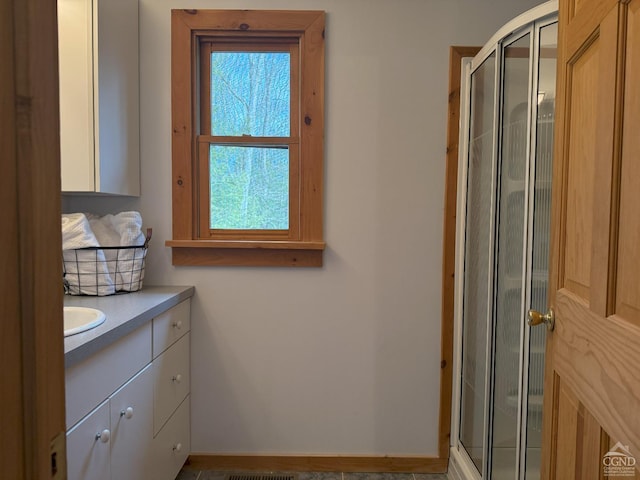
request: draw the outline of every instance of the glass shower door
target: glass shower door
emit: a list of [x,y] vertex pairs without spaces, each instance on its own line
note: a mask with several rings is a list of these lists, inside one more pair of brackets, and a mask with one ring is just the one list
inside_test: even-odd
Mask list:
[[495,136],[494,119],[496,62],[495,53],[489,56],[471,76],[471,98],[467,187],[467,203],[465,237],[464,296],[463,300],[462,325],[464,341],[462,347],[460,423],[459,440],[479,472],[483,472],[485,460],[487,375],[487,329],[491,306],[489,299],[491,293],[490,284],[492,259],[490,253],[492,237],[492,209],[494,185],[494,140]]
[[466,149],[463,157],[461,183],[466,188],[462,197],[460,251],[463,256],[457,268],[460,282],[457,302],[460,340],[458,362],[459,414],[455,442],[460,460],[476,478],[495,480],[539,480],[544,370],[545,330],[526,327],[526,312],[530,309],[546,311],[550,230],[551,183],[557,35],[557,15],[548,14],[510,30],[492,46],[486,46],[472,63],[467,82]]
[[503,46],[503,62],[501,140],[499,176],[499,199],[497,205],[497,222],[495,281],[496,289],[494,313],[493,366],[493,391],[491,407],[491,480],[515,480],[518,466],[518,426],[521,377],[520,366],[522,351],[522,333],[524,305],[524,289],[525,267],[523,263],[527,220],[526,195],[528,188],[529,120],[530,116],[529,98],[531,34],[527,33]]
[[[554,111],[557,47],[557,22],[541,27],[539,37],[537,76],[537,113],[535,117],[535,141],[532,165],[533,178],[530,238],[529,308],[540,311],[547,311],[547,294],[550,230]],[[528,347],[528,360],[524,374],[527,394],[525,400],[523,420],[523,441],[525,445],[523,459],[526,480],[538,480],[540,476],[540,456],[542,421],[542,398],[544,378],[544,358],[546,339],[546,329],[538,328],[526,328],[525,343]]]

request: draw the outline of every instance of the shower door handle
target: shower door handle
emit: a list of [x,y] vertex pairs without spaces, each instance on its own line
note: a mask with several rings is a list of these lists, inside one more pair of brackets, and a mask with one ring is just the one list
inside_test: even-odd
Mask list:
[[527,315],[528,319],[527,323],[531,327],[543,324],[547,326],[548,331],[553,331],[555,326],[555,314],[553,308],[549,308],[549,310],[545,315],[535,310],[529,310]]

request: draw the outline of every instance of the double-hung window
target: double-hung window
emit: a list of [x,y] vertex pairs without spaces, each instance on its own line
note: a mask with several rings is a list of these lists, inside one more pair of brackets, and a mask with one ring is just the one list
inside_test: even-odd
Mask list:
[[173,240],[166,241],[173,251],[173,263],[177,265],[276,265],[321,266],[324,243],[322,234],[324,57],[324,12],[303,11],[173,10],[172,15],[172,90]]

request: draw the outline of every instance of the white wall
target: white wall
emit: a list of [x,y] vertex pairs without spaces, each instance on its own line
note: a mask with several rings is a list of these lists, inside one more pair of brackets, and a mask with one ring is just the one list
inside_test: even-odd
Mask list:
[[[533,0],[140,0],[140,45],[142,192],[140,200],[64,197],[63,209],[104,212],[140,208],[146,225],[154,228],[147,273],[147,283],[196,285],[192,314],[192,450],[205,453],[350,454],[436,455],[438,426],[442,236],[449,45],[482,45],[504,22],[540,2]],[[170,8],[324,9],[327,13],[326,40],[326,134],[325,265],[322,269],[173,267],[164,240],[171,238],[170,77]]]

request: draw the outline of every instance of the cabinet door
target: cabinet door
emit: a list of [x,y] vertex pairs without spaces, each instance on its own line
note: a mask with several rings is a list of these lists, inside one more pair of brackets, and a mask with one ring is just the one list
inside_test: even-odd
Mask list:
[[85,0],[58,0],[58,28],[60,115],[61,171],[62,191],[95,191],[94,150],[93,68],[92,35],[92,2]]
[[94,16],[94,84],[96,141],[95,150],[95,192],[140,196],[139,133],[139,87],[138,28],[138,0],[94,0],[94,6],[97,10]]
[[113,394],[110,399],[110,422],[112,435],[111,446],[111,471],[113,479],[132,479],[145,478],[151,459],[151,441],[153,434],[153,379],[151,365],[149,365]]
[[71,480],[111,480],[110,458],[109,401],[106,400],[67,433],[67,477]]
[[139,70],[138,47],[138,0],[58,0],[61,166],[62,192],[95,192],[136,196],[140,195],[139,150]]

